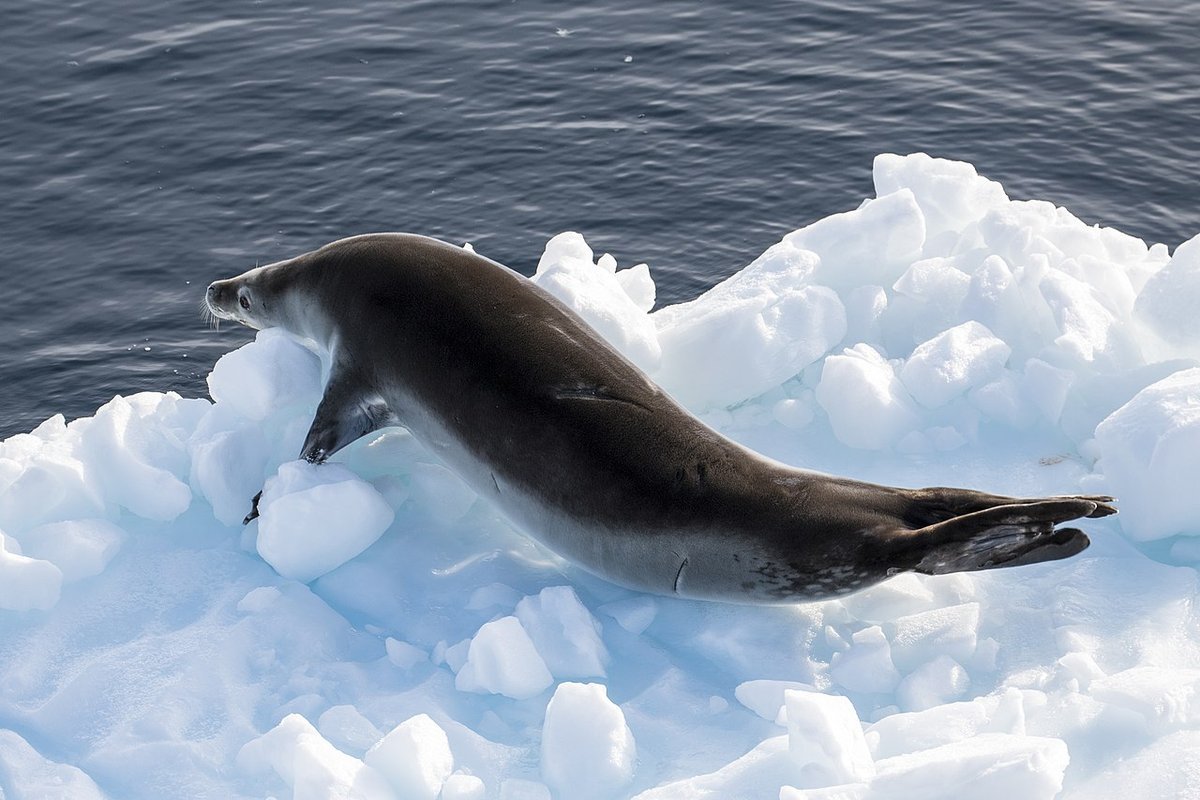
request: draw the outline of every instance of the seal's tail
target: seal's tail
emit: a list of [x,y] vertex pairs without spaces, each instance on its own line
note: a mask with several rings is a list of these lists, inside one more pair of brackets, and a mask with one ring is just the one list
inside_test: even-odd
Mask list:
[[928,523],[914,531],[908,540],[916,564],[911,568],[920,573],[934,574],[991,569],[1061,559],[1077,554],[1089,545],[1089,538],[1076,528],[1054,528],[1058,524],[1081,518],[1097,518],[1117,513],[1112,497],[1103,496],[1067,496],[1025,500],[961,490],[934,489],[939,499],[934,507],[922,506],[919,491],[910,513],[913,520]]

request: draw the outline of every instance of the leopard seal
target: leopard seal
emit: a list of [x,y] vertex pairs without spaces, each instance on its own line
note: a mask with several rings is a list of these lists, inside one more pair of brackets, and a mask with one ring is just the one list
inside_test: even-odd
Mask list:
[[687,598],[743,603],[797,602],[845,594],[905,571],[932,574],[1019,565],[1069,557],[1089,545],[1085,533],[1059,523],[1116,513],[1108,496],[1076,496],[1021,499],[956,488],[899,489],[800,469],[764,457],[718,433],[691,414],[556,298],[519,273],[462,248],[415,234],[387,233],[352,237],[208,286],[206,302],[213,315],[260,329],[277,326],[326,350],[330,375],[299,457],[318,464],[354,440],[384,426],[402,425],[525,533],[596,575],[632,589]]

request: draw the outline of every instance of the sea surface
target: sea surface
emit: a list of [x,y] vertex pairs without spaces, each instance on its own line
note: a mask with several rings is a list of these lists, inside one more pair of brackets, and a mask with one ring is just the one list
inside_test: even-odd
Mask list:
[[871,197],[870,163],[877,152],[919,152],[971,162],[1018,198],[1048,199],[1093,222],[1174,246],[1200,231],[1200,59],[1194,38],[1200,4],[1193,2],[789,2],[360,2],[355,4],[165,0],[161,3],[0,1],[0,437],[27,430],[55,412],[84,416],[113,395],[150,389],[204,396],[204,376],[217,357],[252,337],[246,328],[209,329],[198,310],[206,283],[360,232],[401,229],[473,244],[479,252],[530,274],[548,237],[572,228],[624,266],[648,261],[658,283],[660,305],[689,299],[740,268],[786,232]]

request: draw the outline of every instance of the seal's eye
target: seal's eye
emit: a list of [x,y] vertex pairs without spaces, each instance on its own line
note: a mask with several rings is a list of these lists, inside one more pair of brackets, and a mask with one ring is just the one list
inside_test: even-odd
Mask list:
[[249,298],[245,294],[241,294],[239,298],[239,303],[242,308],[249,311],[251,304]]

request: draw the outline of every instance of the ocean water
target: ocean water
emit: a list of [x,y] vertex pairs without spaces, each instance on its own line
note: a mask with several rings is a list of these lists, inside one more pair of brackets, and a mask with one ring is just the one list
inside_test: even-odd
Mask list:
[[478,251],[530,274],[548,237],[575,229],[622,264],[651,263],[663,303],[688,299],[732,273],[790,229],[853,205],[870,192],[871,159],[877,152],[922,152],[971,162],[1015,196],[1054,200],[1086,220],[1174,246],[1200,230],[1195,178],[1200,160],[1200,77],[1193,44],[1197,3],[999,2],[973,8],[954,2],[754,2],[742,6],[677,2],[529,3],[364,2],[350,9],[323,2],[221,4],[209,1],[49,3],[6,0],[0,9],[6,34],[0,45],[0,297],[0,437],[29,429],[51,413],[86,414],[113,395],[153,388],[203,396],[205,375],[218,355],[250,339],[249,330],[206,327],[198,308],[206,283],[355,233],[402,229],[473,243]]

